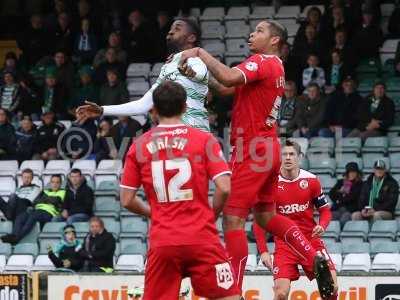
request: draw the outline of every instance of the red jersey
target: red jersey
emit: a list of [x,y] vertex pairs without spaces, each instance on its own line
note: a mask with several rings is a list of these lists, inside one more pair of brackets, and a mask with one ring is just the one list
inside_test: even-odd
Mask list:
[[231,134],[231,144],[234,145],[237,138],[242,136],[244,141],[248,141],[252,138],[257,136],[266,137],[277,137],[276,122],[282,95],[283,95],[285,82],[284,68],[280,59],[274,55],[269,55],[257,54],[250,57],[236,67],[241,71],[245,78],[245,84],[236,88],[232,113]]
[[201,244],[220,243],[216,227],[214,212],[208,201],[208,186],[209,180],[230,172],[217,140],[211,134],[180,124],[168,126],[159,125],[139,138],[132,144],[126,157],[121,187],[135,189],[143,185],[148,200],[151,208],[151,224],[150,235],[151,247],[163,246]]

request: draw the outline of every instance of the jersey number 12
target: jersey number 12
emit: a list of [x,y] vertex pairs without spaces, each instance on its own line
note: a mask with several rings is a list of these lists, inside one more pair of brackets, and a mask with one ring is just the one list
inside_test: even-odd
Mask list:
[[[191,165],[189,160],[185,158],[180,158],[182,159],[152,161],[152,171],[153,183],[156,194],[159,202],[161,203],[193,200],[193,193],[192,189],[181,189],[181,187],[189,181],[191,177],[192,173]],[[164,170],[178,170],[178,173],[171,178],[166,185],[165,178],[164,174],[165,174]]]

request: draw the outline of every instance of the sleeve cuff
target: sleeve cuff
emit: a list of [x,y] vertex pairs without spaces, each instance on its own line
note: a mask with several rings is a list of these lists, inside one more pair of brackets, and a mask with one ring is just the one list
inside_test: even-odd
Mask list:
[[240,68],[236,67],[233,67],[238,70],[242,73],[242,74],[244,78],[245,82],[246,85],[247,83],[247,79],[246,75]]
[[123,188],[134,190],[137,190],[138,188],[139,187],[134,187],[123,185],[121,183],[120,187]]
[[230,175],[233,173],[230,171],[225,171],[220,173],[219,173],[214,176],[213,175],[212,181],[216,181],[214,180],[220,176],[225,175]]

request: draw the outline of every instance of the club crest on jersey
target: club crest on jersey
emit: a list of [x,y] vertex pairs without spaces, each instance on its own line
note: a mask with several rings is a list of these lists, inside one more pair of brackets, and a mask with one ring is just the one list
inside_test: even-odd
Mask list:
[[254,62],[247,62],[245,66],[246,69],[250,71],[257,71],[258,67],[258,64]]
[[217,285],[222,288],[227,290],[232,286],[234,282],[230,264],[228,262],[224,263],[215,265],[216,273]]
[[309,185],[307,180],[304,180],[304,179],[300,181],[299,186],[303,189],[307,189]]
[[279,267],[274,267],[272,272],[275,276],[276,275],[279,273]]

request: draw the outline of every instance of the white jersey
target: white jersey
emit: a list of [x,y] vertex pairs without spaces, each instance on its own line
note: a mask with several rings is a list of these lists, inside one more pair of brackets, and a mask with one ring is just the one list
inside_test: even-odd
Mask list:
[[182,118],[184,123],[189,126],[201,129],[201,130],[210,131],[208,116],[207,111],[204,106],[206,97],[208,92],[208,84],[209,76],[207,67],[200,58],[189,58],[187,63],[196,73],[195,78],[189,78],[181,74],[178,69],[178,64],[181,58],[182,52],[174,55],[172,61],[163,65],[159,76],[152,88],[153,89],[165,80],[170,80],[182,85],[187,94],[187,109]]

